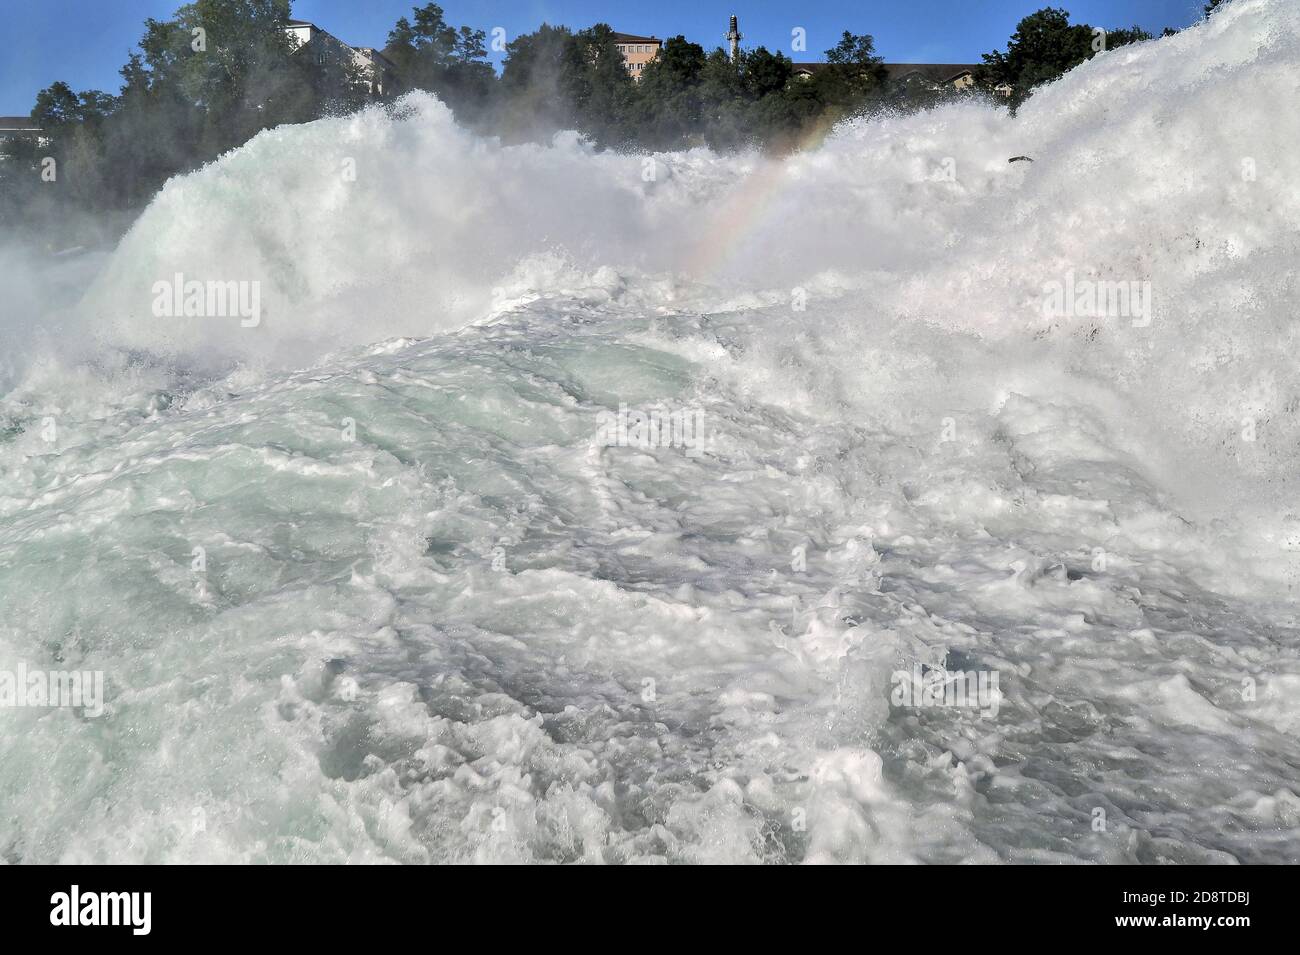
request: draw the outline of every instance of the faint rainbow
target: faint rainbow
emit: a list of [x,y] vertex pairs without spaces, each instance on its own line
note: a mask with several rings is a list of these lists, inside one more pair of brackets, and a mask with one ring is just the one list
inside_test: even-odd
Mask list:
[[791,156],[820,145],[839,121],[839,117],[824,116],[817,119],[795,142],[788,155],[775,159],[761,160],[758,166],[726,199],[721,210],[690,247],[683,269],[699,278],[706,278],[714,275],[732,260],[746,241],[767,217],[771,209],[790,184],[787,163]]

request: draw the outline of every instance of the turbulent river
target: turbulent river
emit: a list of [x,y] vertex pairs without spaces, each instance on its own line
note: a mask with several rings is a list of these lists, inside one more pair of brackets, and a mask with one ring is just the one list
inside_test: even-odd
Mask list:
[[[41,260],[8,248],[0,417],[0,669],[103,674],[101,706],[0,706],[0,856],[11,862],[1300,862],[1300,316],[1299,6],[1242,0],[1181,35],[1103,53],[1034,96],[1017,115],[976,103],[849,123],[787,160],[695,150],[649,156],[597,152],[569,133],[544,146],[507,147],[462,131],[434,98],[412,93],[395,108],[268,131],[209,167],[170,181],[114,251]],[[257,284],[257,313],[188,314],[167,304],[176,280]]]

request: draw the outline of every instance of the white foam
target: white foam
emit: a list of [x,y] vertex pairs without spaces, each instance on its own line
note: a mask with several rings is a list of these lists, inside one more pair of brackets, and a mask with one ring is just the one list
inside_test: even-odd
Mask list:
[[[973,104],[843,125],[823,144],[784,161],[695,150],[651,157],[598,152],[567,133],[548,146],[504,147],[460,131],[435,99],[269,132],[201,171],[169,182],[71,311],[27,300],[0,456],[0,587],[8,606],[0,658],[106,672],[105,717],[0,709],[0,819],[0,851],[20,861],[1275,861],[1293,857],[1295,636],[1297,398],[1295,292],[1300,116],[1268,105],[1291,98],[1300,57],[1300,13],[1293,3],[1235,0],[1201,27],[1099,56],[1033,97],[1016,116]],[[264,320],[153,317],[151,285],[175,275],[261,283]],[[598,441],[600,414],[623,404],[702,413],[709,435],[702,455]],[[920,667],[1000,673],[998,711],[890,706],[891,675]],[[1044,315],[1045,284],[1073,279],[1151,282],[1152,321]]]

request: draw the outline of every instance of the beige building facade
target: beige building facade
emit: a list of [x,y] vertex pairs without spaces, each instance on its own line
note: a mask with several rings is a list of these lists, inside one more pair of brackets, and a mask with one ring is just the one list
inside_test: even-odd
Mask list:
[[658,38],[619,33],[615,33],[614,38],[619,50],[623,57],[625,66],[634,79],[639,80],[645,68],[658,54],[662,48],[663,41]]

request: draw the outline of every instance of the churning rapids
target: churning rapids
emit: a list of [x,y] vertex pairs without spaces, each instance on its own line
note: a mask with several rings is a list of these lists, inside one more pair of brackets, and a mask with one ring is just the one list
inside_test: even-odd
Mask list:
[[[12,862],[1295,862],[1300,861],[1300,484],[1299,149],[1300,4],[1242,0],[1182,34],[1101,54],[1033,97],[1016,116],[975,103],[848,124],[786,161],[697,150],[652,156],[597,153],[570,134],[544,146],[504,147],[461,130],[437,100],[413,94],[395,108],[266,132],[213,165],[169,182],[114,252],[40,261],[8,249],[0,414],[0,669],[102,671],[103,710],[10,705],[0,710],[0,855]],[[155,317],[153,285],[179,273],[191,279],[260,282],[261,317]],[[1151,289],[1146,317],[1046,309],[1048,287],[1114,281]],[[984,706],[938,705],[896,674],[991,674]],[[636,413],[658,409],[684,427],[638,447]],[[626,405],[633,435],[609,427]]]

